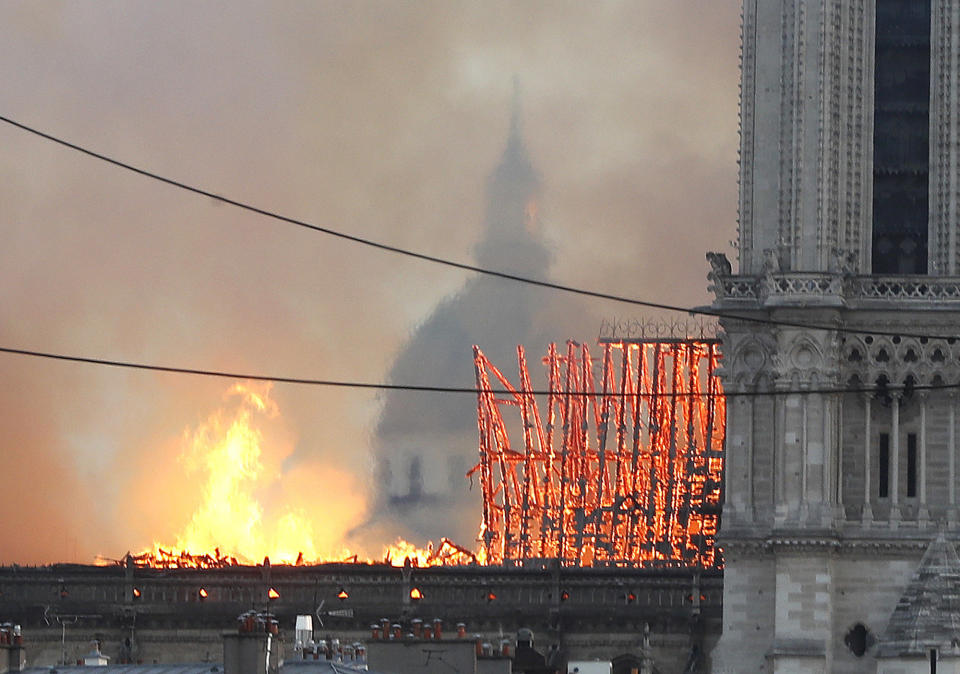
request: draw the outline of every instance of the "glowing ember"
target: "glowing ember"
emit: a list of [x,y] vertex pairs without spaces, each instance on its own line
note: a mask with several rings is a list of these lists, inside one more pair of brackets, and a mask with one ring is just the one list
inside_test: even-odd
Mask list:
[[[328,559],[322,558],[306,560],[302,554],[298,555],[296,566],[326,563],[387,564],[398,567],[404,566],[408,560],[412,567],[454,566],[475,564],[483,565],[483,557],[443,537],[439,548],[429,541],[426,548],[420,548],[402,539],[384,549],[380,559],[363,559],[355,554],[344,558]],[[218,548],[211,554],[192,554],[185,551],[175,552],[158,547],[156,549],[122,559],[100,559],[99,563],[123,565],[129,561],[137,566],[156,568],[188,568],[209,569],[251,565],[250,561],[243,557],[222,555]],[[345,600],[349,595],[343,590],[338,597]]]
[[439,546],[435,549],[433,543],[429,542],[426,549],[416,547],[407,541],[400,539],[393,545],[389,546],[385,552],[384,561],[395,566],[403,566],[408,558],[412,566],[417,567],[443,566],[473,564],[479,563],[477,555],[469,550],[443,537]]

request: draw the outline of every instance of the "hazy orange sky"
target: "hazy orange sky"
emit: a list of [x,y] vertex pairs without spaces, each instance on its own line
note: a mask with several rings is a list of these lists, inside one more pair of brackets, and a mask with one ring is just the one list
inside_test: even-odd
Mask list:
[[[684,306],[707,302],[705,250],[728,250],[735,233],[739,2],[735,0],[638,0],[619,2],[420,1],[212,2],[118,0],[93,3],[8,1],[0,4],[0,114],[142,167],[285,215],[395,245],[469,263],[483,223],[485,180],[504,150],[514,74],[522,82],[523,128],[529,153],[543,180],[540,215],[554,258],[554,281]],[[462,286],[468,274],[365,248],[261,217],[157,183],[0,124],[0,346],[190,367],[366,382],[384,381],[395,353],[436,303]],[[0,562],[90,561],[174,539],[190,519],[199,482],[182,459],[184,440],[225,405],[228,381],[106,368],[0,355],[0,508]],[[263,502],[291,501],[324,531],[317,539],[358,550],[369,542],[340,540],[361,509],[372,473],[370,440],[379,405],[375,392],[277,385],[269,392],[280,416],[264,421],[265,467],[271,471]],[[596,338],[602,316],[639,317],[631,307],[543,292],[559,340]],[[421,383],[470,386],[472,381],[432,381],[425,362]]]

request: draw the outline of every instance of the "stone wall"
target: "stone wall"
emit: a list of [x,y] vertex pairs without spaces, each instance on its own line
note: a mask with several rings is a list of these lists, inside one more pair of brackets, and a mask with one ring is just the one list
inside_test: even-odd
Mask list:
[[[682,672],[692,654],[707,668],[707,655],[720,632],[722,577],[716,572],[702,574],[682,569],[655,570],[462,567],[405,570],[383,565],[334,564],[311,567],[238,567],[210,570],[158,570],[137,568],[70,566],[0,568],[0,618],[22,624],[31,665],[52,665],[65,658],[69,663],[90,650],[90,640],[99,639],[111,662],[219,662],[222,658],[221,632],[236,629],[238,615],[252,608],[274,612],[289,642],[297,614],[320,614],[324,627],[314,624],[317,637],[335,636],[345,643],[370,640],[370,625],[385,617],[391,621],[442,618],[447,638],[456,632],[456,622],[466,622],[469,637],[477,633],[498,642],[501,634],[512,638],[521,626],[534,630],[538,651],[557,643],[571,659],[610,659],[625,653],[651,656],[662,673]],[[409,599],[413,587],[423,593],[420,602]],[[280,593],[277,600],[266,599],[270,587]],[[336,597],[342,589],[350,596],[344,601]],[[199,588],[206,590],[207,598],[200,600]]]

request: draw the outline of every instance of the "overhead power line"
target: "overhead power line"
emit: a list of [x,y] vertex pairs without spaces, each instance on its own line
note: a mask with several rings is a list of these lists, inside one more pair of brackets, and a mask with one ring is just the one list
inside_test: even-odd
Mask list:
[[849,334],[936,339],[960,339],[960,336],[935,335],[900,331],[856,328],[776,319],[717,311],[708,308],[686,307],[651,301],[561,284],[468,264],[380,242],[290,217],[256,206],[140,168],[27,125],[0,114],[0,121],[47,140],[94,158],[165,184],[219,201],[256,214],[337,238],[383,251],[461,270],[577,295],[652,309],[742,321],[758,324],[807,329],[829,330]]
[[[497,395],[513,395],[513,391],[505,389],[478,389],[474,387],[394,384],[278,376],[163,365],[80,356],[0,346],[0,353],[85,364],[156,372],[252,381],[259,381],[321,387],[451,394],[464,394],[491,393]],[[905,386],[887,385],[883,387],[876,386],[758,391],[733,391],[722,394],[727,398],[822,394],[868,393],[885,394],[912,391],[960,390],[960,383],[949,384],[909,385]],[[553,392],[553,395],[597,397],[703,397],[713,395],[709,393],[671,392],[647,392],[624,394],[614,392]],[[549,390],[533,390],[526,393],[541,396],[551,395]]]

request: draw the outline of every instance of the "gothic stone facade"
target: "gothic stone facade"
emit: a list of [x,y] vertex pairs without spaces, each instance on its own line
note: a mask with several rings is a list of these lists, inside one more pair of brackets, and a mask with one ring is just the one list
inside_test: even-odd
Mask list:
[[957,391],[949,387],[960,382],[960,330],[960,126],[960,3],[955,0],[743,0],[739,266],[736,274],[722,257],[711,255],[714,307],[724,313],[723,376],[728,394],[727,463],[721,543],[725,556],[723,637],[712,655],[715,672],[835,672],[932,671],[925,659],[952,644],[925,643],[922,635],[896,656],[910,660],[902,666],[877,657],[894,610],[925,550],[939,530],[958,538]]

